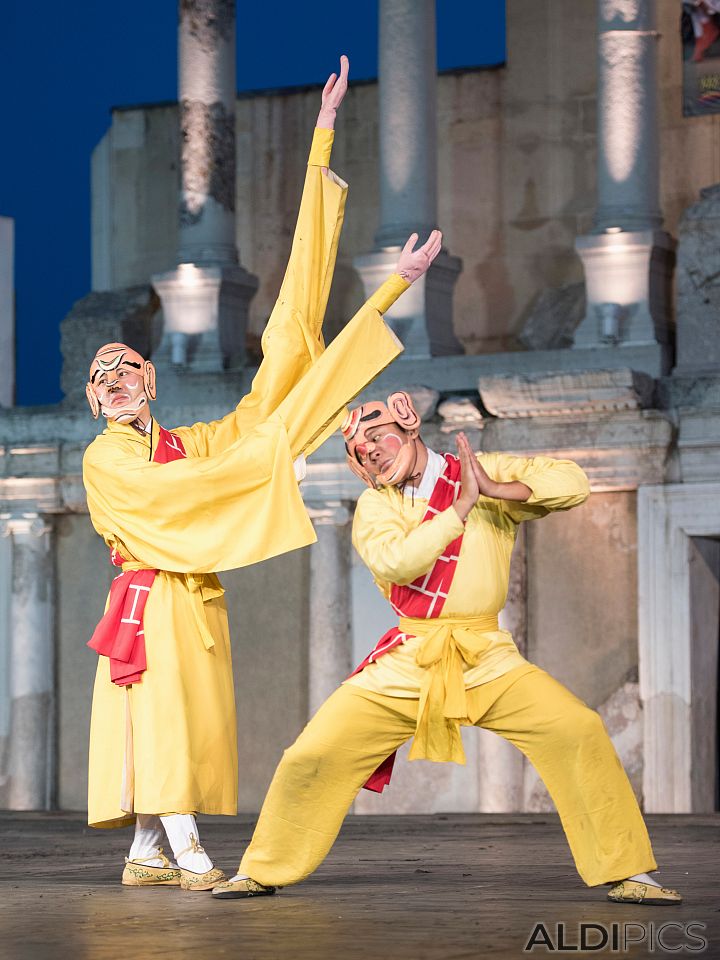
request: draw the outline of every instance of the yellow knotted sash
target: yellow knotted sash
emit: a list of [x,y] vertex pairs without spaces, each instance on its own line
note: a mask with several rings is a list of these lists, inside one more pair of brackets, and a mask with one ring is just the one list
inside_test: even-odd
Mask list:
[[419,637],[421,643],[416,655],[416,663],[426,670],[421,688],[415,737],[409,755],[410,760],[419,759],[466,764],[460,731],[460,721],[467,719],[467,711],[463,664],[477,666],[492,641],[484,635],[499,630],[497,615],[468,618],[444,618],[432,619],[400,618],[399,631]]
[[[214,640],[207,623],[204,608],[204,603],[223,595],[224,590],[216,574],[189,574],[173,574],[185,580],[190,597],[195,623],[204,646],[208,651],[214,647]],[[122,565],[123,572],[153,568],[136,561],[125,561]]]

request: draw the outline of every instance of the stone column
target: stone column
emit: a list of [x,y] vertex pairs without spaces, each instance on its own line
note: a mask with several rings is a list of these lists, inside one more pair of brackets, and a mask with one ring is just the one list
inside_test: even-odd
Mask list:
[[[417,230],[422,244],[437,224],[436,32],[434,0],[379,0],[379,121],[381,221],[375,237],[375,251],[354,260],[368,297],[394,269],[398,254],[412,232]],[[452,297],[455,282],[462,266],[460,260],[443,250],[426,277],[419,279],[386,315],[406,347],[405,358],[437,355],[463,352],[452,331]]]
[[12,539],[11,588],[9,603],[8,669],[9,729],[3,790],[6,808],[17,810],[47,809],[51,806],[54,776],[55,732],[54,703],[55,655],[54,634],[54,577],[51,548],[51,527],[37,514],[28,513],[3,519],[2,535]]
[[[479,811],[491,813],[504,813],[519,812],[523,810],[524,759],[520,751],[507,741],[491,732],[480,730],[479,757]],[[499,626],[511,633],[521,653],[525,656],[527,648],[527,554],[525,525],[520,525],[512,557],[508,593],[505,605],[499,616]]]
[[179,105],[182,152],[181,158],[180,237],[177,269],[152,278],[163,304],[165,340],[161,353],[173,364],[203,372],[237,367],[243,363],[249,303],[257,288],[257,279],[239,265],[236,243],[235,185],[236,171],[235,136],[235,0],[179,0]]
[[657,90],[657,32],[655,26],[655,0],[598,0],[598,202],[592,234],[578,237],[575,246],[584,266],[587,294],[587,312],[575,335],[574,347],[664,345],[668,342],[671,279],[674,262],[674,240],[663,230],[659,199],[659,160]]
[[5,374],[0,384],[0,407],[10,407],[14,405],[15,395],[15,314],[14,291],[14,219],[0,216],[0,355],[4,358]]
[[308,674],[309,679],[308,696],[309,715],[312,716],[324,701],[349,674],[352,668],[351,602],[350,585],[350,511],[342,502],[329,502],[308,505],[308,511],[316,529],[318,541],[310,550],[310,592]]

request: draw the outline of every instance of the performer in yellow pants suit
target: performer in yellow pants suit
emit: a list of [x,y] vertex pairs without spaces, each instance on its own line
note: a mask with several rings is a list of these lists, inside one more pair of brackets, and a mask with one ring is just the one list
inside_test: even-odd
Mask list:
[[325,858],[361,785],[376,789],[388,781],[393,751],[413,736],[410,758],[465,763],[460,727],[475,724],[499,734],[519,748],[536,768],[556,804],[580,877],[589,885],[613,883],[610,900],[668,904],[681,902],[678,893],[661,887],[647,874],[657,868],[649,839],[634,793],[599,715],[542,670],[526,661],[496,619],[507,593],[511,554],[518,523],[581,504],[590,492],[586,476],[575,463],[540,457],[526,459],[499,454],[473,455],[463,435],[458,440],[459,458],[427,449],[419,438],[419,419],[407,394],[395,393],[384,403],[372,402],[355,409],[343,426],[350,467],[372,487],[357,501],[352,542],[400,618],[350,679],[326,701],[283,757],[272,782],[253,837],[234,878],[215,887],[213,895],[223,899],[266,894],[307,877]]

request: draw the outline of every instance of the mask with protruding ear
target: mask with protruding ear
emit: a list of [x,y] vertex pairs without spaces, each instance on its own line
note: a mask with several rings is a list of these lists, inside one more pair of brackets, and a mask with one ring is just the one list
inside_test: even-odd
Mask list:
[[100,412],[100,406],[92,384],[88,381],[86,384],[86,396],[92,412],[93,419],[97,420]]
[[145,392],[150,400],[155,400],[157,395],[156,388],[156,370],[154,364],[150,361],[145,361],[143,369]]
[[[379,401],[371,401],[349,411],[341,427],[341,431],[346,443],[347,463],[354,474],[359,477],[371,488],[386,485],[395,485],[406,481],[416,461],[417,455],[416,442],[419,436],[421,421],[408,392],[398,391],[389,396],[386,404]],[[365,431],[375,426],[379,422],[393,422],[403,429],[411,443],[404,443],[400,448],[395,459],[385,472],[375,477],[361,464],[357,454],[357,446],[365,441]]]
[[407,392],[401,391],[397,391],[389,396],[387,400],[387,406],[394,421],[403,428],[410,438],[414,439],[419,435],[419,431],[421,420],[415,408],[411,397]]

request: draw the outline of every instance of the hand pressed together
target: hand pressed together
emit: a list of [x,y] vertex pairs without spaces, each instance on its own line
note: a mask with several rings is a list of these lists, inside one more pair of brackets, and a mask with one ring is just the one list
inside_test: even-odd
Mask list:
[[532,494],[532,490],[525,484],[520,481],[499,482],[491,479],[476,458],[464,433],[458,433],[456,441],[461,467],[461,492],[453,507],[464,522],[480,496],[497,499],[526,502]]

